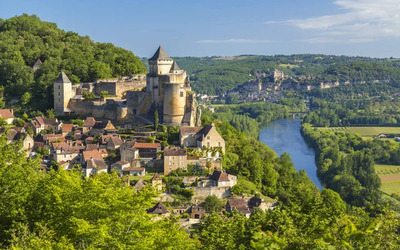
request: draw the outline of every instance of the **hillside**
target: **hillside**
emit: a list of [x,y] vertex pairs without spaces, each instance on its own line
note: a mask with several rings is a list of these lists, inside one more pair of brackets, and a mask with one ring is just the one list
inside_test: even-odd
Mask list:
[[[24,14],[5,20],[0,20],[0,86],[4,86],[6,100],[20,98],[24,93],[29,92],[22,101],[27,109],[38,109],[43,110],[52,108],[53,102],[52,94],[53,82],[61,71],[65,71],[73,83],[93,81],[100,78],[107,78],[147,72],[144,64],[130,51],[115,46],[109,43],[98,43],[93,41],[87,36],[81,36],[75,32],[61,30],[53,23],[42,21],[37,16]],[[33,74],[32,67],[38,59],[42,60],[43,64],[40,69]]]
[[381,80],[392,80],[396,82],[400,80],[400,65],[399,60],[393,59],[376,59],[364,57],[333,56],[329,55],[308,54],[297,54],[299,55],[253,56],[221,57],[182,57],[174,58],[181,67],[186,69],[191,76],[192,86],[195,92],[211,95],[219,95],[231,90],[241,85],[251,79],[255,79],[257,72],[266,73],[266,77],[262,81],[270,81],[270,75],[274,69],[282,70],[287,76],[305,76],[312,75],[312,79],[303,80],[298,83],[317,85],[323,82],[346,81],[355,82]]

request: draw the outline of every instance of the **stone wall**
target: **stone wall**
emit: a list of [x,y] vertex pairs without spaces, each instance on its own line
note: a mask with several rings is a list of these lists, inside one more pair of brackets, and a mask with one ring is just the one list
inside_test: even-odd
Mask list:
[[232,195],[232,194],[229,187],[195,187],[193,188],[194,192],[194,197],[198,198],[199,197],[206,197],[210,195],[215,195],[219,198],[224,198],[231,197]]
[[126,92],[127,103],[128,111],[127,109],[128,116],[139,115],[147,115],[149,112],[152,106],[151,93],[149,92],[129,91]]

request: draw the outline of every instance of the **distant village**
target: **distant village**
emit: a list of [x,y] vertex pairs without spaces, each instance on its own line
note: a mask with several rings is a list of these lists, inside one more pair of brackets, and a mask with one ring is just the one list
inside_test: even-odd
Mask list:
[[[85,179],[100,173],[115,173],[138,192],[149,187],[158,193],[153,206],[148,209],[148,213],[159,216],[182,215],[181,223],[185,228],[197,223],[206,216],[208,212],[203,204],[207,196],[214,196],[225,202],[224,210],[230,213],[235,210],[249,216],[254,209],[274,209],[275,201],[269,198],[265,199],[259,193],[248,196],[244,194],[234,195],[232,188],[238,184],[238,177],[225,172],[222,165],[225,148],[225,141],[219,133],[215,125],[211,124],[203,127],[200,122],[201,112],[199,106],[196,102],[195,93],[191,90],[188,76],[165,52],[160,45],[153,57],[149,59],[150,70],[148,75],[120,79],[116,81],[106,80],[76,85],[72,85],[64,71],[54,82],[54,110],[58,117],[67,117],[72,115],[79,118],[66,122],[58,118],[38,116],[28,121],[22,126],[14,126],[15,117],[12,109],[0,109],[0,116],[7,125],[3,126],[1,132],[6,134],[8,144],[20,143],[27,157],[43,156],[40,170],[61,169],[67,170],[80,169]],[[190,195],[183,199],[167,186],[167,176],[172,176],[180,180],[179,188]],[[161,135],[168,136],[170,127],[176,129],[176,135],[172,142],[167,145],[157,138]],[[86,98],[92,93],[100,93],[106,89],[111,96],[98,99]],[[34,70],[41,66],[39,61],[34,65]]]

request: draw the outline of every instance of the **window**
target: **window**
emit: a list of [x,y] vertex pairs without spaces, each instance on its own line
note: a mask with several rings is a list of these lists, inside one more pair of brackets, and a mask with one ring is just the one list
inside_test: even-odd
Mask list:
[[59,91],[58,96],[60,96],[60,92]]
[[180,161],[180,165],[183,165],[183,161]]
[[218,147],[221,147],[221,143],[219,141],[218,143]]
[[210,136],[207,136],[208,141],[210,138]]
[[169,166],[172,166],[172,162],[170,160],[169,162]]
[[180,93],[180,97],[183,97],[184,95],[182,91]]
[[58,85],[58,89],[60,89],[60,85]]
[[210,147],[210,142],[207,142],[207,147]]

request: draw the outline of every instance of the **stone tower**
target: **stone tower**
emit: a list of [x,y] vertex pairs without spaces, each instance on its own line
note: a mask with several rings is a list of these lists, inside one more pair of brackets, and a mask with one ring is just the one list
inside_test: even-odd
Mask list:
[[64,72],[61,72],[57,79],[55,80],[54,85],[54,110],[56,115],[63,115],[64,113],[68,111],[68,106],[69,100],[73,97],[72,90],[72,83]]
[[147,92],[151,92],[152,94],[153,105],[158,106],[162,105],[163,87],[160,81],[160,75],[164,75],[169,73],[174,60],[168,56],[165,51],[160,45],[155,53],[149,60],[149,73],[147,76]]

